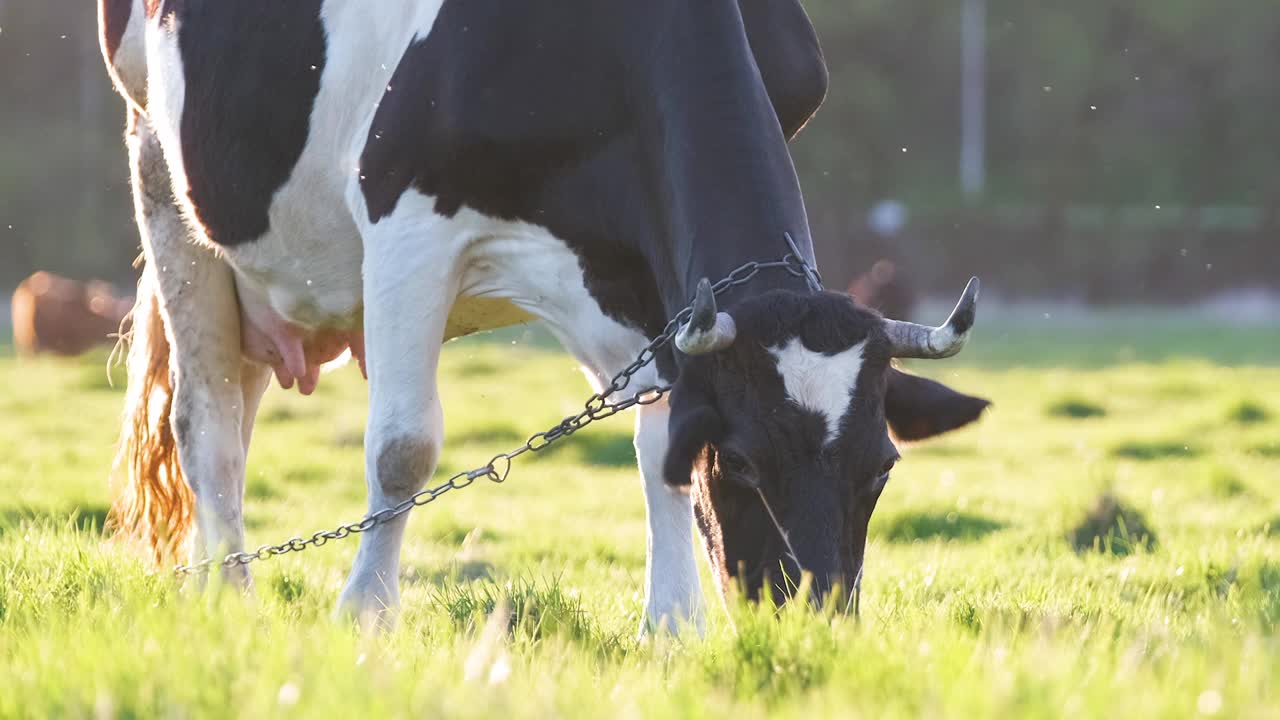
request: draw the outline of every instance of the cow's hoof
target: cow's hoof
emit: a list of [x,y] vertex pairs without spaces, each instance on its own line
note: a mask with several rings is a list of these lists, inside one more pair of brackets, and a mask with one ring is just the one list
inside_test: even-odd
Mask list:
[[701,638],[705,636],[705,618],[701,612],[695,613],[691,616],[683,612],[661,614],[649,612],[642,621],[637,638],[640,643],[647,643],[660,638]]
[[214,569],[207,572],[202,572],[184,576],[181,585],[184,589],[204,592],[210,589],[219,590],[235,590],[239,594],[250,596],[254,594],[255,587],[252,575],[247,566],[238,565],[228,568]]
[[398,601],[372,593],[364,593],[348,587],[342,594],[332,615],[335,621],[348,624],[353,624],[363,632],[389,632],[395,629],[398,618]]

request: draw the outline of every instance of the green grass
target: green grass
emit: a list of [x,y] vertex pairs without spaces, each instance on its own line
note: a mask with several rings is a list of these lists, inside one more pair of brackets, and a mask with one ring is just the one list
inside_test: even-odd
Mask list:
[[1260,404],[1246,400],[1241,400],[1230,407],[1227,413],[1227,419],[1232,422],[1247,425],[1265,422],[1270,418],[1270,413]]
[[[644,512],[625,419],[591,428],[558,452],[518,464],[505,486],[476,485],[414,514],[403,554],[403,619],[390,637],[362,636],[328,618],[356,546],[345,542],[256,566],[256,592],[250,597],[185,590],[100,533],[110,499],[105,480],[122,392],[106,383],[101,355],[81,362],[0,360],[0,717],[569,717],[1153,717],[1276,717],[1280,697],[1280,421],[1269,398],[1280,398],[1279,342],[1252,330],[1134,326],[1058,335],[986,327],[957,362],[915,363],[915,369],[996,402],[980,426],[906,450],[872,523],[860,620],[789,609],[780,614],[711,598],[710,632],[703,640],[635,642],[643,606]],[[359,518],[364,507],[361,448],[365,390],[353,368],[325,376],[314,399],[272,390],[265,402],[248,470],[246,519],[250,546]],[[538,335],[515,332],[449,346],[442,366],[448,440],[441,473],[462,470],[575,409],[587,393],[579,370]],[[1160,540],[1106,553],[1111,524],[1098,524],[1099,553],[1071,544],[1107,492]]]
[[1046,415],[1053,417],[1072,419],[1085,419],[1105,416],[1106,410],[1102,405],[1073,396],[1066,396],[1050,403],[1046,408]]

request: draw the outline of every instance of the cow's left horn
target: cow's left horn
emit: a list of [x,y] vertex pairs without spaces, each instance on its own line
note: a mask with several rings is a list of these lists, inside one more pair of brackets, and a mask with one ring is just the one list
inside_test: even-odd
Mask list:
[[687,355],[699,355],[711,353],[730,346],[736,337],[736,326],[732,317],[725,312],[718,312],[714,295],[710,281],[704,277],[698,284],[690,318],[677,334],[675,340],[676,347]]
[[933,327],[907,322],[886,319],[884,327],[890,343],[892,357],[901,358],[937,359],[952,357],[964,347],[976,317],[976,304],[980,288],[979,280],[975,276],[969,282],[962,296],[947,321],[940,327]]

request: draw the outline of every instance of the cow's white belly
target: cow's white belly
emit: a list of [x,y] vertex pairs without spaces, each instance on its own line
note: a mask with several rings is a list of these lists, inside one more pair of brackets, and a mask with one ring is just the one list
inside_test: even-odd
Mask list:
[[536,319],[534,315],[505,299],[461,296],[455,302],[450,312],[446,328],[445,341],[479,332],[497,329],[530,322]]
[[[237,278],[242,303],[255,306],[253,313],[268,313],[307,332],[358,330],[362,325],[361,261],[358,253],[346,267],[346,273],[324,274],[310,271],[302,264],[298,267],[279,267],[268,263],[252,265],[233,259],[242,253],[231,252],[227,254],[238,271]],[[495,276],[488,271],[471,269],[472,278],[482,278],[486,288],[480,295],[469,289],[459,292],[450,309],[445,339],[452,339],[476,333],[530,322],[536,319],[536,314],[510,300],[507,295],[529,296],[518,289],[524,284],[517,279]],[[441,274],[418,278],[406,278],[408,282],[448,282],[449,273],[442,268]],[[536,305],[539,299],[533,298],[526,303]],[[468,268],[460,268],[463,274],[468,274]]]
[[[592,383],[598,387],[611,375],[627,365],[647,343],[644,333],[607,315],[588,290],[581,259],[565,243],[541,226],[489,217],[465,207],[451,217],[436,214],[434,199],[411,188],[403,194],[391,215],[361,229],[368,243],[378,243],[389,237],[400,239],[403,252],[390,254],[387,260],[367,259],[366,263],[390,262],[386,268],[366,267],[366,276],[380,277],[384,283],[431,283],[444,292],[431,295],[450,306],[444,339],[539,319],[584,366]],[[421,308],[404,308],[409,313],[423,312]],[[379,294],[374,288],[369,290],[370,299]]]
[[[417,256],[405,267],[426,268],[398,276],[395,282],[441,287],[440,302],[448,306],[448,318],[441,341],[540,319],[581,363],[598,389],[648,342],[644,334],[607,315],[587,290],[582,264],[569,247],[542,227],[497,219],[466,209],[449,219],[434,213],[434,200],[411,189],[402,198],[396,213],[382,221],[403,225],[399,259]],[[328,204],[312,202],[318,195],[285,191],[273,205],[273,216],[293,220],[273,222],[271,231],[259,241],[229,250],[226,257],[236,269],[248,356],[280,367],[277,361],[295,357],[295,368],[285,368],[308,393],[318,379],[318,367],[349,346],[355,356],[363,361],[363,245],[374,226],[344,228],[326,216]],[[317,241],[316,226],[329,224],[328,242]],[[404,308],[400,311],[409,315],[436,312],[439,308]],[[289,254],[277,252],[283,248],[306,248]],[[306,179],[295,174],[292,184]]]

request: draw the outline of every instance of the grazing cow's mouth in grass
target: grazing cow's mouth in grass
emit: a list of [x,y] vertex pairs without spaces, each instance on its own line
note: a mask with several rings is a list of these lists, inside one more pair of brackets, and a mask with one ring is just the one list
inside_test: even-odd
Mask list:
[[770,597],[779,602],[795,594],[805,573],[810,574],[809,597],[819,603],[832,596],[845,607],[860,583],[869,520],[899,455],[888,431],[905,440],[921,440],[975,421],[989,402],[955,392],[938,383],[901,372],[891,365],[894,358],[945,358],[961,350],[974,319],[977,285],[972,282],[948,322],[936,329],[886,319],[835,293],[807,296],[779,291],[744,300],[727,313],[717,313],[710,293],[700,294],[694,319],[678,341],[690,357],[672,394],[671,449],[665,468],[668,483],[693,489],[696,520],[722,591],[738,580],[749,598]]

